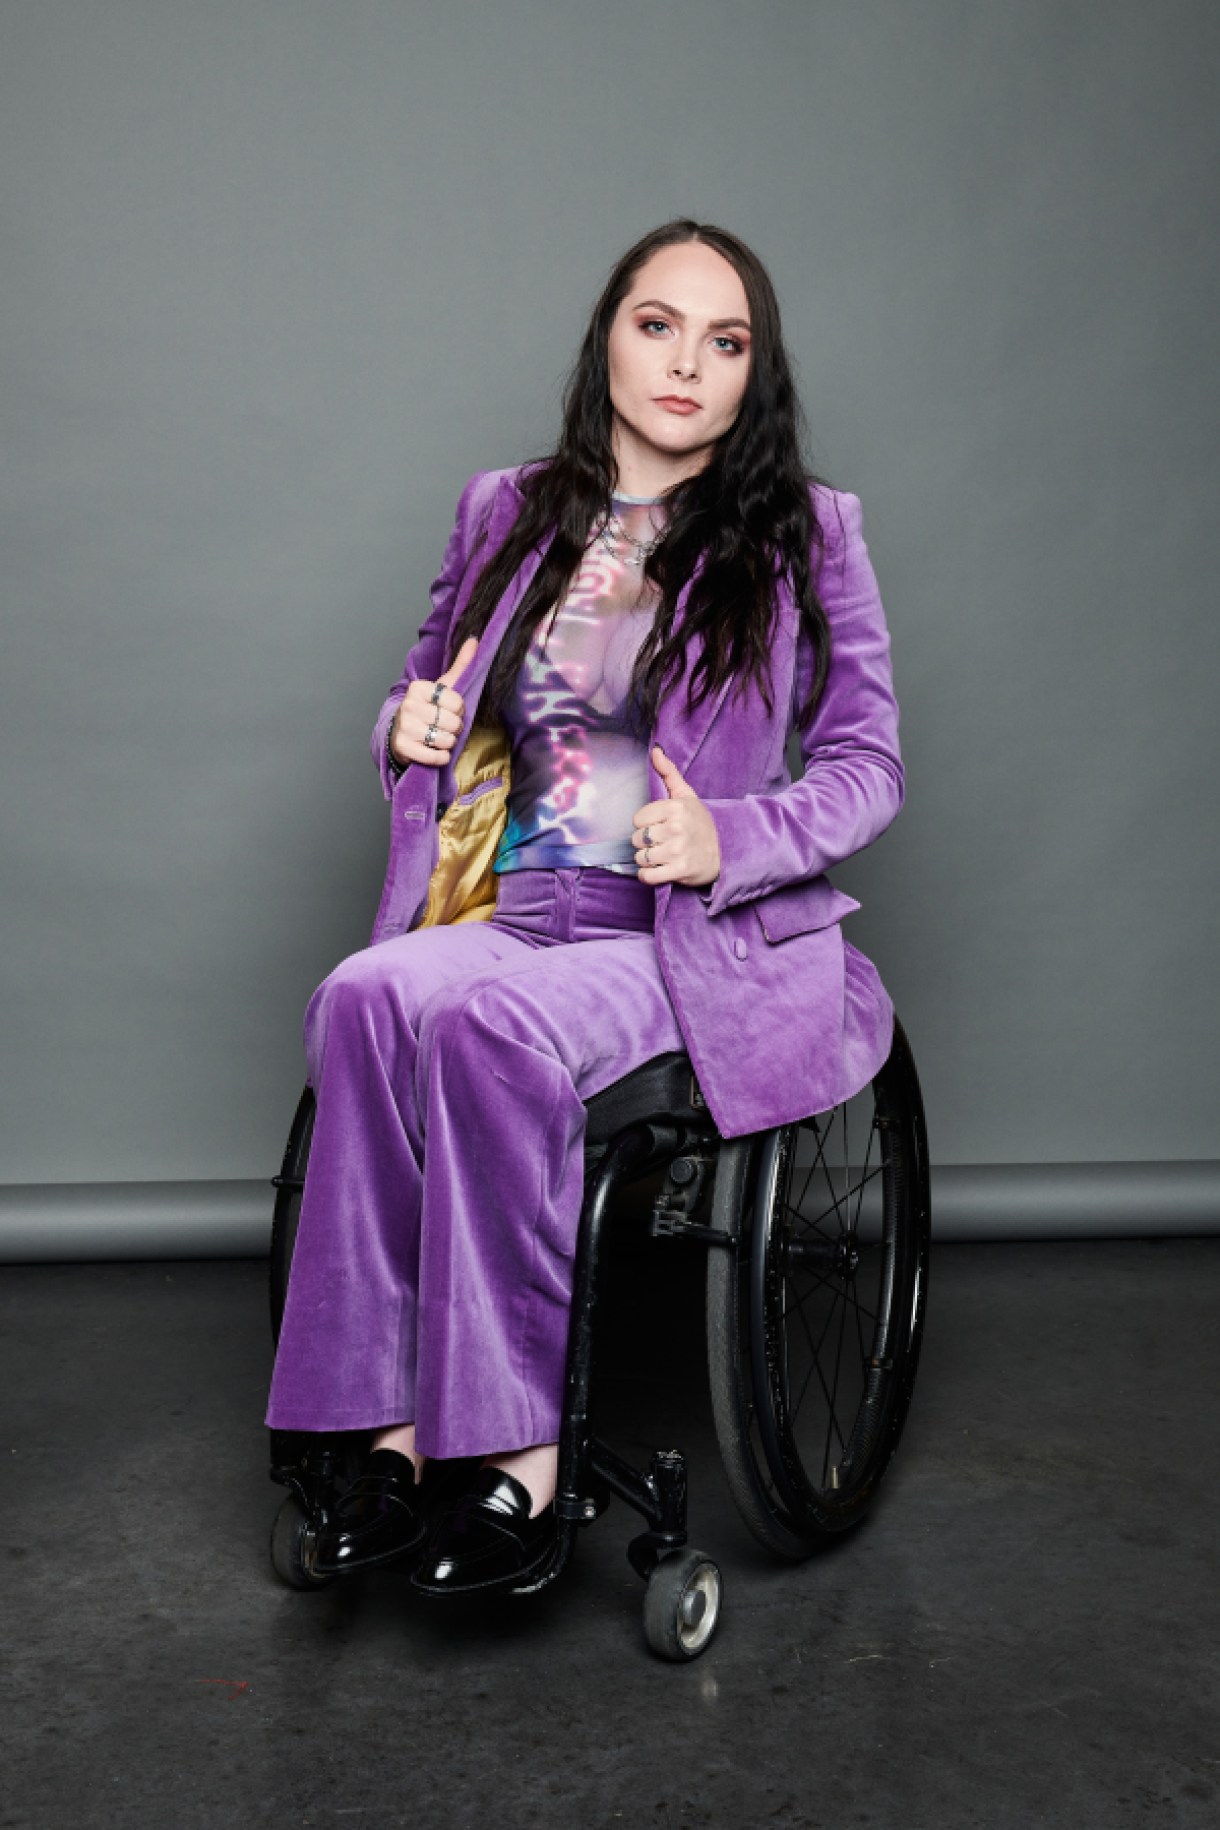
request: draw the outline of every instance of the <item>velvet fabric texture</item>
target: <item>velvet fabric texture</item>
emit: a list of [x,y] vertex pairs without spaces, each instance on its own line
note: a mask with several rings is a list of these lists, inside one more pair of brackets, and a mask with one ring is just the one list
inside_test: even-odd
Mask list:
[[440,1458],[502,1452],[557,1439],[561,1413],[575,1245],[583,1194],[584,1100],[656,1055],[684,1046],[657,959],[654,935],[655,891],[635,878],[596,867],[505,872],[492,919],[420,928],[346,958],[316,991],[305,1016],[306,1049],[317,1100],[315,1129],[266,1421],[273,1428],[310,1431],[350,1430],[415,1421],[420,1451]]
[[[697,656],[688,652],[684,675],[661,703],[652,734],[704,802],[716,823],[722,869],[709,889],[663,883],[655,888],[654,939],[664,983],[711,1114],[724,1137],[788,1123],[834,1106],[862,1089],[882,1065],[892,1044],[893,1006],[872,962],[843,939],[838,922],[861,905],[832,884],[828,870],[875,840],[896,817],[905,796],[888,631],[855,496],[817,485],[813,501],[827,539],[816,581],[831,626],[833,649],[829,678],[813,726],[801,736],[802,777],[792,781],[786,758],[786,734],[812,677],[814,656],[788,592],[781,588],[772,657],[773,717],[754,684],[740,693],[725,686],[686,715],[686,682]],[[436,679],[451,657],[451,634],[481,566],[504,540],[520,510],[519,469],[479,473],[466,485],[432,596],[432,608],[377,719],[371,742],[392,807],[389,863],[371,942],[382,945],[417,927],[438,858],[437,815],[454,797],[454,765],[469,732],[494,654],[540,561],[534,551],[494,610],[472,662],[453,683],[466,702],[466,722],[448,761],[439,767],[409,766],[396,784],[385,753],[390,722],[412,679]],[[649,760],[649,797],[664,800],[664,786]]]

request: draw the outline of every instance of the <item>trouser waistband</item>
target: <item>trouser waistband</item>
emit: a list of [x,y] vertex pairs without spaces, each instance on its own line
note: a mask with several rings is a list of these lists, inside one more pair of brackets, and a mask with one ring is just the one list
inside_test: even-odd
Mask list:
[[652,932],[655,920],[655,888],[630,874],[593,867],[528,868],[499,873],[495,919],[506,925],[541,926],[562,939],[587,938],[598,931]]

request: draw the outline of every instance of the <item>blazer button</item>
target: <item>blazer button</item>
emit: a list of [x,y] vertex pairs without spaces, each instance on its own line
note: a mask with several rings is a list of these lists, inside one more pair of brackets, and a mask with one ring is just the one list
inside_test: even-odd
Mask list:
[[746,959],[748,952],[748,945],[744,938],[737,938],[734,942],[734,953],[738,959]]

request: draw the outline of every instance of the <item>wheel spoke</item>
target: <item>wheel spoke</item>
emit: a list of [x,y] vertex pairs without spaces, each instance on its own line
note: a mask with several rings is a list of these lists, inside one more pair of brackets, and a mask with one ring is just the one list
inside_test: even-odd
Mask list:
[[841,1198],[836,1192],[832,1170],[825,1160],[824,1150],[820,1150],[818,1155],[830,1203],[830,1209],[823,1208],[823,1214],[833,1210],[841,1234],[845,1229],[842,1212]]
[[845,1301],[845,1296],[841,1284],[836,1290],[835,1296],[830,1306],[830,1310],[825,1323],[819,1336],[817,1349],[820,1355],[821,1348],[828,1332],[833,1323],[837,1307],[840,1301]]
[[[788,1315],[796,1311],[813,1296],[818,1288],[836,1288],[835,1275],[823,1276],[815,1272],[807,1272],[803,1273],[815,1281],[813,1286],[794,1302],[781,1309],[781,1320],[786,1320]],[[865,1306],[861,1305],[861,1312],[876,1324],[878,1320],[877,1316]],[[789,1282],[795,1282],[790,1277]]]
[[[847,1303],[845,1299],[841,1308],[836,1353],[834,1379],[830,1399],[831,1421],[837,1429],[837,1414],[835,1409],[841,1366],[844,1328],[847,1312]],[[822,1483],[825,1488],[828,1472],[831,1443],[829,1427],[823,1461]],[[845,1449],[846,1441],[839,1429],[840,1444]]]
[[801,1404],[802,1404],[816,1365],[816,1358],[811,1360],[802,1383],[801,1392],[796,1404],[790,1407],[790,1417],[794,1423]]
[[815,1154],[815,1159],[808,1167],[806,1173],[805,1182],[803,1186],[799,1197],[795,1205],[798,1209],[803,1202],[808,1191],[810,1181],[817,1162],[817,1157]]
[[[804,1215],[794,1208],[790,1210],[795,1218],[799,1219],[805,1227],[820,1231],[822,1221],[837,1213],[837,1208],[823,1208],[817,1215],[811,1216]],[[849,1193],[861,1193],[868,1182],[883,1173],[883,1165],[877,1165],[850,1187]]]
[[845,1444],[842,1432],[838,1427],[832,1396],[828,1388],[822,1371],[819,1352],[813,1345],[809,1329],[802,1316],[802,1327],[810,1346],[812,1358],[812,1368],[816,1374],[828,1407],[829,1417],[828,1429],[836,1430],[839,1435],[840,1442]]
[[[833,1114],[824,1131],[814,1122],[812,1126],[816,1142],[814,1162],[809,1173],[820,1166],[825,1177],[831,1209],[839,1220],[842,1231],[842,1213],[848,1205],[853,1194],[859,1194],[867,1180],[872,1178],[867,1175],[858,1183],[850,1183],[851,1161],[848,1109],[846,1105],[835,1110],[842,1114],[843,1154],[843,1173],[848,1183],[841,1195],[836,1191],[833,1173],[826,1161],[826,1146],[833,1129]],[[875,1117],[869,1128],[869,1141],[865,1153],[866,1164],[871,1153],[873,1138],[878,1134]]]
[[[834,1288],[837,1273],[821,1273],[803,1266],[803,1274],[811,1280],[810,1287],[796,1302],[782,1308],[781,1319],[786,1319],[787,1315],[803,1305],[819,1288]],[[795,1283],[795,1275],[790,1273],[788,1279],[789,1283]]]

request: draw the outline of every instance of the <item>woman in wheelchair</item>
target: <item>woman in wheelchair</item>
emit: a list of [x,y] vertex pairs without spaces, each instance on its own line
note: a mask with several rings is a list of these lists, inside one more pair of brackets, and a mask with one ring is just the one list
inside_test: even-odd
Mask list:
[[[398,1561],[427,1594],[528,1587],[553,1555],[557,1532],[556,1478],[589,1101],[655,1057],[682,1050],[720,1140],[779,1137],[866,1089],[895,1049],[894,1010],[871,963],[841,938],[838,918],[858,906],[824,875],[887,828],[904,798],[887,631],[855,499],[810,478],[801,462],[798,406],[772,285],[756,255],[725,231],[680,219],[645,236],[620,259],[596,304],[565,394],[562,433],[547,460],[474,476],[463,492],[428,616],[373,730],[373,751],[392,810],[390,864],[371,945],[341,962],[309,1002],[304,1035],[316,1108],[266,1421],[278,1433],[358,1434],[362,1457],[314,1536],[310,1579]],[[427,1505],[437,1463],[472,1464],[443,1506]],[[794,782],[784,746],[795,726],[804,770]],[[891,1367],[874,1334],[863,1364]]]

